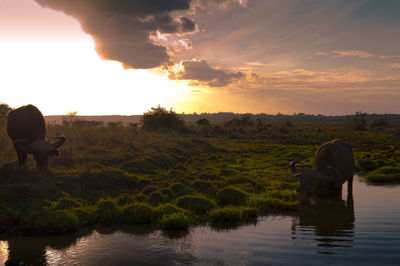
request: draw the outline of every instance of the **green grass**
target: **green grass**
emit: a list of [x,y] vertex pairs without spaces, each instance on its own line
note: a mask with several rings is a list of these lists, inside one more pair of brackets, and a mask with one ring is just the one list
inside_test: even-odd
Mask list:
[[218,192],[216,197],[220,205],[233,205],[238,206],[245,205],[248,197],[247,193],[244,192],[239,189],[232,187],[226,187],[228,188],[224,188]]
[[163,216],[162,217],[160,221],[160,225],[162,229],[167,230],[184,230],[189,228],[190,224],[190,218],[184,213],[173,213],[171,214],[167,214]]
[[[299,182],[290,176],[289,164],[292,159],[301,159],[304,166],[311,166],[314,153],[322,142],[335,138],[342,138],[353,145],[357,171],[364,172],[367,180],[377,182],[399,182],[400,172],[400,130],[394,126],[381,130],[355,131],[341,124],[294,124],[289,127],[282,125],[273,125],[266,127],[249,126],[240,131],[227,127],[214,128],[210,127],[210,131],[187,134],[145,132],[131,127],[95,125],[87,123],[48,126],[48,136],[66,135],[67,139],[58,158],[50,158],[49,162],[51,175],[36,170],[34,162],[30,156],[26,167],[16,167],[16,155],[4,129],[0,127],[0,141],[3,145],[0,154],[0,234],[41,234],[66,233],[87,226],[126,224],[144,224],[166,229],[185,229],[200,222],[221,224],[241,222],[272,213],[297,212],[300,198],[295,191]],[[231,133],[235,134],[236,139],[229,138]]]
[[369,173],[365,175],[365,179],[372,182],[386,183],[388,182],[392,183],[396,183],[400,182],[400,167],[394,167],[386,166],[381,168],[380,168]]
[[205,214],[216,207],[216,205],[214,201],[207,198],[208,197],[197,195],[186,195],[188,196],[183,196],[176,199],[176,205],[181,208],[192,211],[193,212],[197,214]]

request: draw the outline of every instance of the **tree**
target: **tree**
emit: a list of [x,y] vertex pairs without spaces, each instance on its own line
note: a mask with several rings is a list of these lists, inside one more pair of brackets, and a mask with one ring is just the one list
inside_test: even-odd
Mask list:
[[157,131],[165,129],[184,130],[184,121],[179,119],[176,113],[172,109],[169,111],[159,105],[157,108],[152,107],[148,112],[144,113],[141,119],[141,122],[144,129]]
[[210,124],[209,120],[208,120],[205,118],[200,118],[202,119],[198,119],[196,122],[197,125],[200,126],[209,126]]
[[367,114],[360,111],[356,111],[356,112],[353,116],[352,123],[353,121],[353,127],[355,130],[359,130],[364,131],[362,130],[367,130],[367,125],[366,116]]

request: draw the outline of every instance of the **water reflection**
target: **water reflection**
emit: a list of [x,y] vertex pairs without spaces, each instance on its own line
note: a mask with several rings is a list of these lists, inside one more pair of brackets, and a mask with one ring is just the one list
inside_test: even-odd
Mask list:
[[29,264],[30,265],[47,265],[46,254],[47,249],[50,248],[60,250],[68,248],[76,244],[76,240],[92,233],[89,231],[66,235],[62,237],[57,236],[37,237],[23,237],[8,239],[8,260],[16,263],[21,261]]
[[299,217],[293,220],[292,229],[292,239],[309,240],[311,239],[316,241],[315,244],[323,249],[318,249],[318,254],[336,254],[339,252],[342,254],[347,254],[344,249],[337,249],[340,248],[351,248],[353,245],[355,219],[354,208],[354,201],[352,196],[348,196],[346,201],[341,199],[323,198],[302,200],[299,211]]
[[399,265],[400,257],[400,186],[369,186],[355,178],[354,198],[336,199],[315,199],[302,202],[298,213],[293,216],[274,216],[262,217],[253,223],[221,227],[217,225],[201,226],[182,232],[162,232],[150,227],[101,228],[91,232],[51,237],[19,238],[0,241],[0,265],[7,259],[19,259],[30,265],[209,265],[357,265]]

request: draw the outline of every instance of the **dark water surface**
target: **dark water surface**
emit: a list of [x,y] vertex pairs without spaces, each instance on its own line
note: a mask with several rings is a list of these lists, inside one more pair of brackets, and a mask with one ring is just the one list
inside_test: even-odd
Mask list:
[[120,228],[61,236],[33,238],[18,238],[0,242],[0,263],[4,263],[9,257],[22,259],[26,263],[34,265],[191,265],[394,265],[400,265],[400,186],[370,186],[355,177],[354,192],[354,200],[349,199],[344,195],[344,200],[328,200],[303,204],[297,216],[272,216],[260,218],[256,224],[242,226],[238,228],[219,230],[208,227],[197,227],[182,235],[167,235],[159,231],[138,227]]

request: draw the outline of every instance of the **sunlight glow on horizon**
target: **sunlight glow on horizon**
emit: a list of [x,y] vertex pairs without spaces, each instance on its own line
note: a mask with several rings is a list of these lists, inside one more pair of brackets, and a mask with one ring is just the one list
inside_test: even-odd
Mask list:
[[119,114],[124,115],[141,114],[151,108],[160,105],[169,108],[174,106],[174,99],[180,95],[190,93],[186,81],[175,81],[169,80],[166,74],[159,71],[145,70],[124,69],[120,63],[115,61],[104,61],[95,53],[93,40],[89,37],[85,40],[51,40],[1,41],[0,46],[0,56],[2,60],[0,67],[2,75],[1,86],[7,92],[2,94],[2,101],[15,107],[31,103],[38,106],[45,115],[65,114],[71,111],[77,111],[79,115],[104,115]]
[[[61,115],[76,111],[80,115],[124,115],[141,114],[158,105],[178,111],[193,111],[189,105],[185,104],[176,105],[176,99],[190,99],[194,96],[187,81],[177,81],[169,80],[166,72],[158,69],[148,70],[124,69],[120,63],[115,61],[105,61],[95,52],[95,43],[91,36],[85,33],[76,19],[57,11],[39,6],[36,2],[29,0],[22,0],[18,1],[6,0],[0,6],[0,68],[0,102],[6,103],[15,108],[28,104],[32,104],[38,107],[44,115]],[[184,105],[185,109],[180,108]]]

